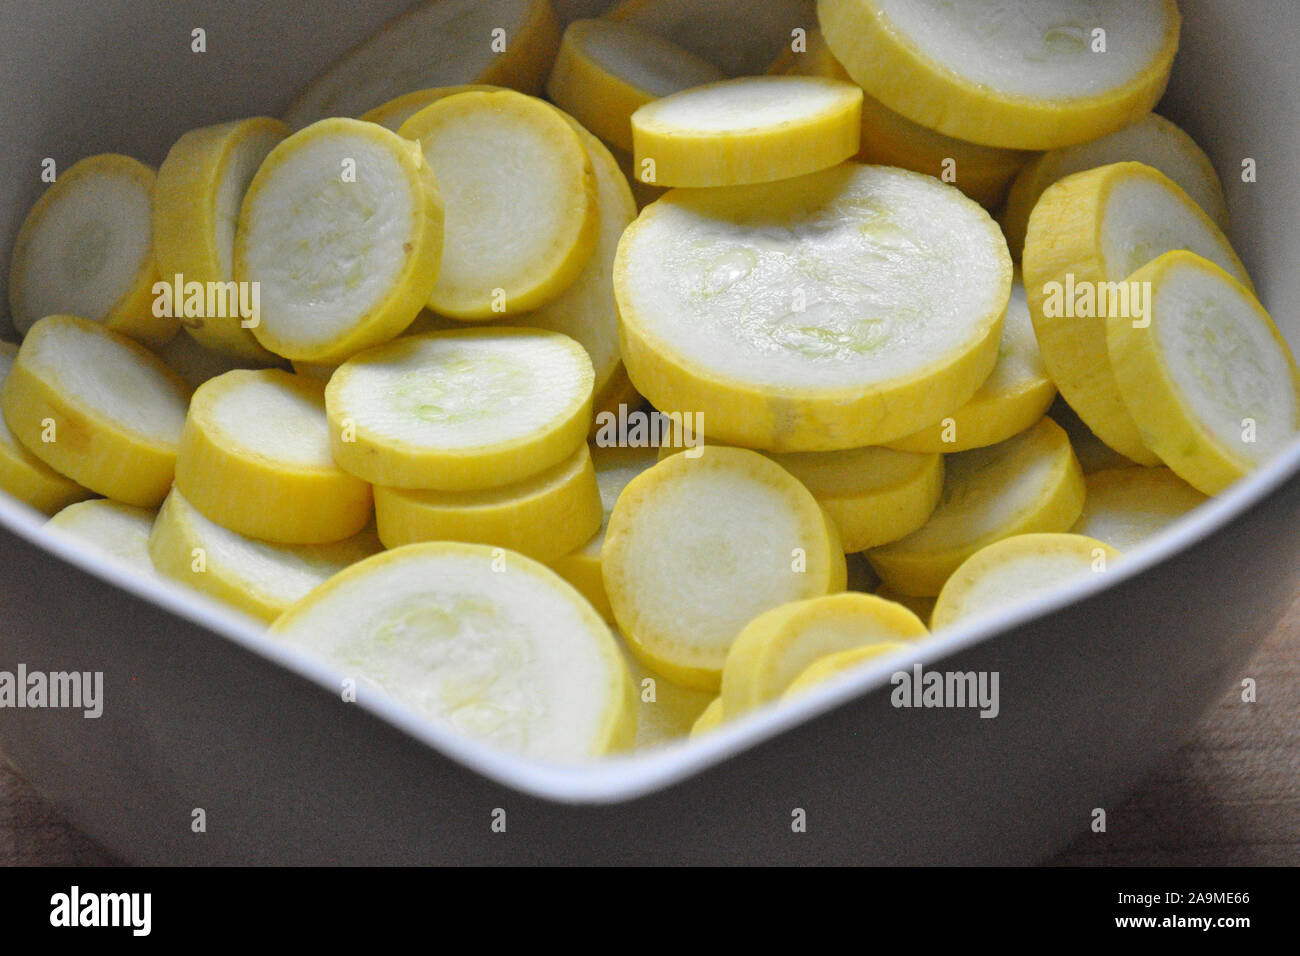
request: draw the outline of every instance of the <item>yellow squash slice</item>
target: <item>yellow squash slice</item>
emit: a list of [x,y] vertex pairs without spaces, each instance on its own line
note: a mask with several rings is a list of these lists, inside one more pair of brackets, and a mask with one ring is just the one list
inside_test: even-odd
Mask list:
[[1017,535],[987,546],[970,557],[953,574],[938,597],[932,617],[932,627],[937,630],[965,619],[997,612],[1045,593],[1083,576],[1106,573],[1121,554],[1103,542],[1077,534],[1046,533]]
[[1164,92],[1178,43],[1180,18],[1173,0],[818,0],[819,23],[831,50],[852,77],[885,106],[922,125],[959,139],[1006,148],[1044,150],[1094,139],[1133,122],[1151,109]]
[[614,271],[625,364],[635,387],[659,410],[701,412],[710,439],[779,452],[837,450],[891,442],[939,420],[967,403],[994,368],[1012,281],[1011,260],[998,226],[979,205],[930,177],[893,168],[846,164],[831,170],[776,184],[709,190],[676,190],[643,211],[621,240]]
[[862,90],[853,84],[822,77],[777,75],[734,79],[693,87],[647,103],[632,115],[635,167],[641,181],[667,187],[713,187],[746,185],[788,179],[826,169],[852,157],[859,149]]
[[598,408],[630,399],[631,386],[622,365],[618,337],[618,314],[612,282],[613,265],[622,233],[637,216],[637,209],[627,182],[609,150],[595,137],[570,118],[571,123],[585,146],[596,176],[599,217],[599,229],[595,248],[582,272],[566,289],[540,308],[509,319],[515,325],[548,329],[571,336],[587,350],[593,366],[593,400]]
[[40,319],[51,314],[69,314],[85,318],[150,345],[162,345],[181,328],[175,316],[154,314],[154,284],[159,280],[152,244],[152,210],[155,170],[123,155],[104,154],[86,158],[61,173],[30,210],[17,235],[10,264],[8,293],[14,327],[23,335]]
[[409,326],[426,303],[438,273],[443,241],[443,207],[438,184],[419,147],[378,125],[350,119],[326,119],[292,135],[274,148],[257,172],[243,200],[235,247],[235,277],[240,282],[258,282],[261,310],[252,332],[265,348],[286,358],[321,364],[336,363],[365,348],[394,338]]
[[1067,531],[1081,514],[1085,492],[1084,478],[1063,429],[1045,417],[1037,425],[1002,443],[947,457],[943,497],[927,524],[910,536],[867,553],[870,561],[888,588],[905,595],[929,596],[938,595],[948,577],[971,554],[1000,539],[1026,533]]
[[115,563],[119,563],[132,570],[152,575],[155,569],[149,553],[148,544],[155,517],[155,511],[104,499],[77,502],[61,510],[46,523],[46,528],[57,529],[83,541]]
[[358,534],[372,517],[371,485],[339,468],[330,452],[330,438],[321,382],[279,370],[233,371],[208,381],[195,392],[185,425],[176,466],[176,486],[188,501],[210,520],[241,535],[282,544],[316,544],[340,541]]
[[1133,319],[1149,304],[1146,287],[1128,282],[1132,273],[1167,250],[1185,248],[1205,256],[1249,284],[1245,269],[1219,228],[1176,184],[1155,169],[1136,162],[1121,162],[1069,176],[1045,190],[1030,218],[1023,258],[1024,282],[1043,361],[1060,392],[1091,430],[1115,450],[1139,464],[1155,465],[1161,462],[1146,446],[1116,384],[1106,346],[1107,314]]
[[564,116],[542,101],[507,90],[498,92],[468,92],[442,98],[414,114],[400,128],[401,136],[418,143],[437,177],[446,206],[446,243],[438,279],[427,300],[430,310],[468,322],[487,320],[534,309],[555,298],[577,279],[595,250],[600,228],[596,173],[583,141]]
[[398,132],[403,124],[412,116],[433,103],[453,95],[466,92],[499,92],[506,88],[489,84],[466,84],[453,86],[428,88],[403,94],[362,114],[359,118],[382,126],[394,132]]
[[1004,320],[997,364],[992,373],[968,402],[943,420],[909,436],[888,443],[889,447],[905,451],[953,453],[998,443],[1030,427],[1042,418],[1052,404],[1057,392],[1042,362],[1023,285],[1017,276]]
[[[942,455],[900,452],[884,447],[874,446],[827,452],[763,453],[788,471],[810,490],[835,524],[847,557],[901,538],[923,526],[938,503],[943,483],[943,460]],[[658,449],[659,461],[682,451],[681,447],[665,444]],[[853,586],[854,567],[851,561],[848,568],[850,590],[870,591],[875,588]],[[688,435],[684,440],[692,446],[701,439]],[[868,564],[861,573],[875,577]],[[718,445],[706,439],[704,445]]]
[[[1033,156],[1031,152],[980,145],[944,135],[914,122],[886,107],[872,96],[864,95],[858,160],[867,163],[899,167],[941,178],[990,210],[1001,205],[1015,176]],[[783,66],[784,72],[828,77],[852,82],[851,78],[830,51],[819,29],[808,32],[803,50],[789,55]]]
[[1086,497],[1083,511],[1071,532],[1097,539],[1121,551],[1132,549],[1208,499],[1166,468],[1122,467],[1086,474]]
[[374,484],[397,488],[467,491],[513,484],[565,461],[584,442],[591,419],[592,366],[586,351],[570,337],[546,330],[494,326],[408,336],[357,355],[334,372],[325,391],[334,457],[344,469]]
[[567,26],[557,59],[546,87],[551,100],[612,147],[628,152],[633,150],[631,116],[639,108],[656,99],[692,87],[725,79],[722,71],[683,48],[633,24],[601,19],[579,20]]
[[763,612],[746,625],[727,654],[721,681],[723,709],[729,720],[781,697],[807,667],[822,657],[854,648],[887,642],[897,644],[920,639],[929,634],[923,622],[907,608],[869,594],[843,593],[794,602]]
[[591,454],[602,510],[601,527],[582,546],[550,563],[551,567],[580,591],[607,620],[614,621],[613,612],[606,594],[602,573],[602,552],[610,516],[624,488],[637,476],[656,464],[657,458],[654,449],[617,447],[594,447]]
[[696,739],[718,728],[724,721],[723,703],[720,695],[713,699],[695,721],[692,726],[689,735],[691,739]]
[[1151,112],[1131,125],[1095,140],[1047,152],[1035,158],[1019,172],[1012,184],[1006,207],[1000,218],[1013,255],[1019,256],[1023,248],[1029,217],[1042,194],[1050,185],[1072,174],[1121,161],[1137,161],[1157,169],[1179,185],[1210,217],[1226,233],[1229,223],[1228,212],[1221,182],[1210,159],[1188,134],[1175,124],[1161,116]]
[[639,750],[657,747],[687,738],[715,698],[715,693],[687,688],[658,677],[646,668],[630,653],[624,653],[637,697],[637,731],[634,749]]
[[[74,503],[92,497],[92,492],[56,471],[29,451],[20,443],[0,415],[0,489],[31,507],[48,515],[64,509]],[[7,342],[0,342],[0,387],[7,377],[18,352],[17,346]]]
[[1118,389],[1145,445],[1186,482],[1207,495],[1216,494],[1287,447],[1300,431],[1300,372],[1284,339],[1251,290],[1214,263],[1184,249],[1163,254],[1133,274],[1128,280],[1151,288],[1150,315],[1140,322],[1123,316],[1111,316],[1106,326],[1110,359]]
[[833,525],[807,489],[777,464],[753,451],[709,446],[698,459],[676,454],[637,476],[626,486],[610,517],[602,553],[602,573],[614,616],[633,653],[654,672],[689,687],[707,690],[718,688],[726,653],[746,623],[761,612],[787,602],[843,590],[845,583],[844,556]]
[[569,763],[629,748],[635,739],[636,705],[630,674],[611,631],[583,598],[551,570],[525,557],[477,545],[434,543],[409,546],[374,556],[338,574],[294,605],[271,626],[272,637],[325,661],[356,687],[357,700],[380,694],[497,748],[540,760]]
[[146,528],[147,552],[159,573],[268,623],[329,578],[353,564],[383,550],[375,532],[369,528],[352,537],[335,543],[308,545],[279,545],[246,537],[212,522],[173,489],[161,507],[151,533]]
[[803,483],[835,522],[845,553],[857,553],[902,538],[924,525],[939,502],[944,476],[943,457],[937,454],[901,452],[879,446],[830,452],[774,453],[769,456]]
[[908,644],[887,641],[852,648],[823,656],[814,661],[789,683],[782,695],[782,699],[786,700],[840,678],[864,664],[882,657],[892,655],[906,649]]
[[191,282],[203,286],[203,312],[191,316],[186,293],[179,304],[173,294],[172,305],[187,333],[203,347],[266,366],[277,359],[257,342],[248,323],[256,318],[255,301],[247,289],[241,301],[236,287],[233,295],[212,296],[214,308],[209,312],[207,290],[217,283],[222,290],[234,277],[234,248],[237,224],[243,199],[264,158],[289,134],[289,128],[278,120],[260,117],[201,128],[186,133],[172,146],[158,172],[154,195],[153,218],[154,252],[161,280],[184,291]]
[[507,548],[543,562],[552,562],[576,549],[600,529],[602,500],[586,443],[556,466],[517,483],[478,491],[426,491],[375,486],[376,521],[380,538],[388,548],[424,541],[458,541]]
[[87,489],[126,504],[150,508],[162,502],[172,482],[190,392],[184,384],[155,354],[133,340],[79,317],[53,315],[40,320],[29,331],[5,379],[0,401],[9,430],[31,453],[58,472]]
[[935,596],[922,596],[903,594],[891,588],[887,585],[882,584],[873,591],[877,596],[885,600],[900,604],[912,611],[920,620],[928,622],[932,615],[936,600]]

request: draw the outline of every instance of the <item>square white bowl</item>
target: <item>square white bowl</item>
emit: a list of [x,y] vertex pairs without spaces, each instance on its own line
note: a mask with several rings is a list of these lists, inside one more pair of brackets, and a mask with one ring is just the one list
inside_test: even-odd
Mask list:
[[[1087,828],[1094,807],[1115,808],[1147,769],[1174,749],[1196,718],[1242,675],[1240,668],[1286,610],[1300,580],[1300,446],[1135,552],[1102,583],[1088,581],[925,643],[918,659],[930,669],[1000,672],[1001,713],[985,721],[973,710],[900,710],[889,705],[889,676],[900,662],[884,661],[849,682],[730,726],[696,743],[573,769],[542,766],[488,750],[387,702],[342,703],[338,675],[269,641],[257,628],[186,592],[108,566],[79,544],[45,535],[41,517],[0,495],[0,669],[101,671],[105,677],[104,716],[92,721],[73,711],[0,708],[0,745],[35,784],[88,832],[128,859],[143,862],[1027,862],[1044,857]],[[177,135],[192,127],[257,113],[276,115],[324,63],[406,7],[402,0],[174,4],[145,0],[49,0],[0,11],[4,198],[0,206],[0,260],[7,264],[15,231],[41,189],[40,160],[54,156],[61,169],[85,155],[116,150],[156,164]],[[1290,45],[1300,31],[1300,6],[1281,0],[1233,4],[1183,0],[1183,44],[1162,112],[1185,127],[1210,154],[1223,178],[1233,216],[1232,238],[1279,326],[1293,343],[1300,341],[1300,234],[1294,158],[1300,148],[1300,73]],[[1258,183],[1243,183],[1238,172],[1247,156],[1257,161]],[[206,29],[207,53],[190,52],[190,30]],[[496,809],[506,810],[507,835],[491,832]],[[192,812],[205,810],[207,833],[192,832]],[[807,832],[791,831],[794,810],[806,811]]]

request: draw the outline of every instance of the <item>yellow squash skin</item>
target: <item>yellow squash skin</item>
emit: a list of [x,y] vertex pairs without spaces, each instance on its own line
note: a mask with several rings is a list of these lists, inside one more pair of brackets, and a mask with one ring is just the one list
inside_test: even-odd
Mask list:
[[1247,272],[1216,225],[1177,185],[1153,168],[1137,163],[1117,163],[1067,177],[1046,190],[1030,218],[1023,259],[1024,282],[1043,361],[1061,394],[1090,429],[1111,448],[1141,465],[1156,466],[1161,460],[1147,448],[1116,386],[1106,345],[1105,317],[1048,316],[1045,307],[1048,283],[1064,283],[1070,275],[1077,287],[1125,280],[1127,276],[1111,274],[1104,259],[1102,232],[1110,191],[1131,176],[1162,185],[1186,204],[1244,277]]
[[1163,46],[1156,58],[1139,74],[1124,85],[1100,95],[1061,99],[1048,99],[1003,93],[987,85],[973,83],[921,52],[898,30],[873,0],[818,0],[819,23],[831,50],[855,81],[889,108],[915,122],[949,136],[989,146],[1026,150],[1045,150],[1093,139],[1126,125],[1150,111],[1164,93],[1178,44],[1180,21],[1174,0],[1162,0],[1170,19]]

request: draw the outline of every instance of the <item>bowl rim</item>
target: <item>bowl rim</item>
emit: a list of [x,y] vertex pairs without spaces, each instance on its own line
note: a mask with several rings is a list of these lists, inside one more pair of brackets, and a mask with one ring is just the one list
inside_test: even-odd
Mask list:
[[[886,686],[899,667],[920,664],[923,668],[1137,577],[1212,536],[1280,488],[1300,471],[1300,443],[1297,439],[1270,462],[1127,553],[1102,576],[1089,575],[1008,608],[960,622],[915,645],[778,706],[763,708],[698,739],[678,741],[642,752],[571,764],[549,763],[501,751],[464,736],[388,697],[360,695],[352,704],[465,767],[515,791],[560,804],[598,805],[619,803],[650,795],[705,771],[792,728]],[[0,524],[19,538],[93,576],[203,628],[337,696],[343,673],[298,649],[276,643],[255,620],[171,581],[107,561],[91,546],[61,530],[44,528],[46,517],[9,496],[0,494]]]

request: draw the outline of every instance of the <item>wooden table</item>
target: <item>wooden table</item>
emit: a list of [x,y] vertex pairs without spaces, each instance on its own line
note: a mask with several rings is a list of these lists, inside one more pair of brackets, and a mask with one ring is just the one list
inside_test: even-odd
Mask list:
[[1256,679],[1257,703],[1243,703],[1239,689],[1228,694],[1203,720],[1192,738],[1164,768],[1154,773],[1119,811],[1108,816],[1108,834],[1085,834],[1051,863],[1070,865],[1300,865],[1300,598],[1240,676]]
[[[1253,864],[1300,865],[1300,599],[1243,674],[1257,680],[1257,703],[1243,703],[1235,690],[1206,716],[1192,739],[1165,768],[1152,775],[1129,802],[1110,815],[1107,834],[1084,834],[1068,849],[1049,862],[1060,865],[1249,865]],[[0,763],[0,865],[107,865],[120,862],[70,825],[11,768]]]

